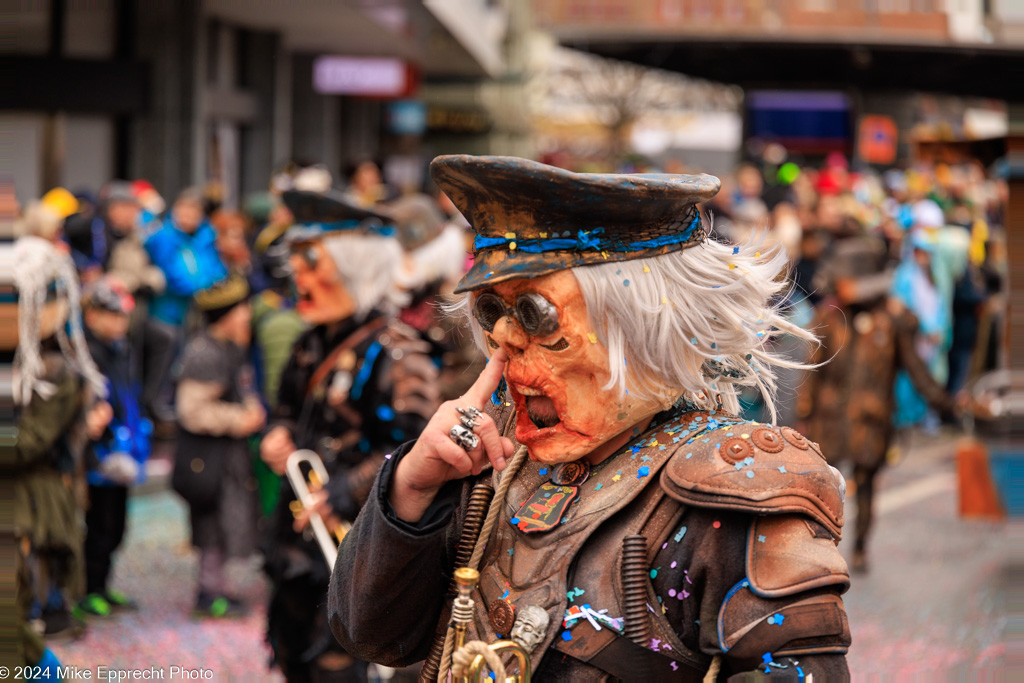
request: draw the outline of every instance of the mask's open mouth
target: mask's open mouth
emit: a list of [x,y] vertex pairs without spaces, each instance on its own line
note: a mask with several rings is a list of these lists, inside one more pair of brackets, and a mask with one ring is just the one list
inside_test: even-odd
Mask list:
[[535,426],[540,429],[553,427],[561,421],[559,416],[551,399],[545,396],[528,396],[525,401],[528,416]]

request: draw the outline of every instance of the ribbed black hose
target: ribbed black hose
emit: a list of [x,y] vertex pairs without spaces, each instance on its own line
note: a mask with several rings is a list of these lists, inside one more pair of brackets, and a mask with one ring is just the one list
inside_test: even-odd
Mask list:
[[641,535],[631,535],[623,538],[623,556],[621,568],[623,590],[624,630],[626,637],[636,644],[647,648],[650,640],[650,624],[647,614],[647,604],[648,598],[646,586],[649,570],[647,562],[647,538]]
[[[623,553],[621,569],[623,591],[624,635],[635,644],[647,651],[650,646],[650,621],[648,615],[648,597],[647,586],[649,570],[647,559],[647,538],[642,535],[631,535],[623,538]],[[650,678],[649,663],[647,658],[639,657],[631,664],[636,674],[636,680],[646,680]]]

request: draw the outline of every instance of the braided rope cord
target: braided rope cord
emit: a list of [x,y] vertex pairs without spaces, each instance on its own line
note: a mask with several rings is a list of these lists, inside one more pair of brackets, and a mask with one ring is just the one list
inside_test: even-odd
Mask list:
[[[470,568],[477,569],[482,558],[488,538],[496,525],[509,488],[516,475],[528,456],[526,446],[520,446],[514,454],[502,476],[490,505],[484,524],[478,537],[468,564]],[[452,660],[454,645],[454,630],[449,628],[446,634],[444,646],[438,678],[439,683],[446,680],[448,671],[452,666]],[[496,680],[502,680],[493,666],[491,670],[496,672]],[[483,641],[471,641],[468,645]]]

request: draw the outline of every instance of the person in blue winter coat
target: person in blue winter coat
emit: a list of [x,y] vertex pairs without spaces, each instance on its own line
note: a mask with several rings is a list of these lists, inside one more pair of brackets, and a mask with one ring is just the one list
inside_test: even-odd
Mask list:
[[151,423],[143,417],[140,405],[141,373],[127,336],[130,315],[135,305],[133,297],[116,277],[107,275],[86,290],[83,303],[86,334],[91,356],[107,380],[110,419],[102,435],[91,442],[93,456],[87,474],[89,501],[86,517],[85,561],[86,569],[86,594],[78,604],[83,612],[97,616],[106,616],[116,609],[134,608],[133,600],[108,585],[113,553],[121,543],[125,529],[128,487],[140,483],[144,477],[144,465],[150,454]]
[[180,330],[187,314],[194,294],[224,279],[228,273],[216,249],[216,232],[204,216],[201,196],[196,190],[185,190],[175,201],[170,216],[161,228],[146,241],[145,247],[153,263],[163,271],[168,283],[165,292],[154,298],[150,306],[150,315]]

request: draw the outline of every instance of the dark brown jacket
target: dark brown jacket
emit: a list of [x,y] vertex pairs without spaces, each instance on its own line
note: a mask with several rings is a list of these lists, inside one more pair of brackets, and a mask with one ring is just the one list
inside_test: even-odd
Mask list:
[[[764,656],[792,670],[845,677],[849,630],[840,595],[849,584],[846,566],[836,547],[842,524],[841,481],[813,446],[793,430],[778,430],[730,416],[696,412],[668,412],[652,428],[593,470],[561,524],[548,532],[524,535],[510,523],[531,493],[549,477],[544,467],[529,460],[515,477],[484,556],[471,635],[491,642],[496,636],[494,603],[507,602],[517,609],[535,603],[553,616],[543,648],[532,657],[536,679],[652,679],[700,680],[715,654],[723,654],[722,677],[764,666]],[[417,526],[398,521],[387,502],[389,481],[401,449],[382,471],[373,493],[341,548],[332,579],[328,609],[332,630],[347,651],[363,659],[402,666],[425,658],[446,609],[445,598],[470,486],[455,481],[446,486]],[[584,619],[567,628],[563,622],[567,607],[586,604],[615,618],[626,616],[621,581],[622,537],[639,533],[646,536],[647,559],[641,566],[647,609],[641,618],[648,634],[640,645],[606,627],[599,632]]]
[[833,301],[822,305],[811,328],[820,335],[821,343],[810,362],[824,364],[814,372],[810,373],[802,386],[798,402],[798,410],[808,438],[825,444],[828,459],[834,463],[847,460],[866,467],[876,467],[883,463],[893,435],[894,394],[893,389],[897,372],[904,368],[917,389],[929,403],[945,413],[953,412],[953,403],[941,386],[935,381],[913,346],[919,326],[916,317],[895,300],[885,297],[865,306],[843,308]]

